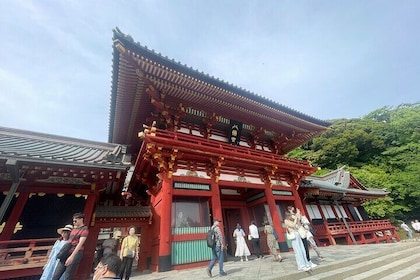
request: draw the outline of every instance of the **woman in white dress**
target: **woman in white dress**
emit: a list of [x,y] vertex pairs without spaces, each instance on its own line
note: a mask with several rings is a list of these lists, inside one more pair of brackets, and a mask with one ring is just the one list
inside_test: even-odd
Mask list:
[[235,238],[236,242],[236,250],[235,255],[236,257],[240,257],[241,261],[245,261],[244,260],[248,261],[248,256],[250,256],[251,255],[245,239],[245,233],[240,224],[238,223],[233,233],[233,237]]

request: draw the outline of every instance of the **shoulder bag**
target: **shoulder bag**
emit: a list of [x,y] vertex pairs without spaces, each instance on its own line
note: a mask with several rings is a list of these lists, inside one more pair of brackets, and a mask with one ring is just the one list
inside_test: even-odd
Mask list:
[[307,237],[306,231],[303,226],[301,226],[298,228],[298,232],[299,232],[301,238],[303,239]]
[[296,239],[296,237],[294,232],[292,233],[291,234],[288,230],[286,233],[286,237],[288,240],[292,240]]

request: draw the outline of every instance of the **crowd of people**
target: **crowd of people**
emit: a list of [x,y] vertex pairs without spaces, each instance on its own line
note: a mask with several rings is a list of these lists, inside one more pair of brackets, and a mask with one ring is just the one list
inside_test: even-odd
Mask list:
[[[44,267],[41,279],[65,280],[73,279],[76,270],[83,257],[84,246],[89,233],[88,228],[85,224],[83,213],[75,213],[73,217],[73,225],[68,224],[56,230],[60,237],[55,243],[49,255],[48,261]],[[117,231],[110,235],[102,244],[102,250],[95,268],[93,279],[130,279],[132,267],[134,260],[138,261],[140,241],[135,231],[135,227],[129,227],[127,236],[120,241],[121,231]],[[287,237],[292,245],[298,270],[307,271],[317,266],[311,260],[309,254],[309,244],[322,260],[322,256],[313,237],[308,219],[302,215],[299,209],[289,206],[285,216],[284,222],[287,229]],[[252,246],[252,252],[256,257],[256,261],[264,258],[260,243],[260,233],[255,221],[251,221],[247,234],[238,222],[232,235],[236,245],[235,257],[239,257],[240,261],[248,261],[251,253],[247,243],[247,238]],[[211,228],[215,235],[215,244],[212,250],[212,258],[206,270],[208,276],[212,277],[212,270],[216,263],[219,262],[219,276],[227,275],[223,268],[224,256],[224,251],[227,245],[221,227],[222,219],[215,219]],[[263,232],[265,233],[268,247],[273,261],[282,262],[278,241],[278,236],[273,226],[265,220]],[[417,220],[411,224],[418,233],[420,229],[420,224]],[[411,231],[409,227],[403,223],[401,227],[405,230]]]
[[[292,246],[294,252],[298,271],[307,271],[317,266],[311,261],[309,251],[309,245],[313,248],[320,260],[324,259],[319,249],[316,244],[310,223],[306,217],[302,215],[299,209],[295,210],[294,206],[289,206],[285,215],[285,224],[288,232],[287,236]],[[219,262],[219,276],[224,276],[228,274],[223,270],[224,254],[223,252],[226,248],[225,238],[222,230],[220,226],[222,221],[221,219],[215,219],[211,228],[215,233],[215,245],[212,249],[212,258],[206,270],[208,276],[213,277],[212,270],[216,263]],[[249,261],[249,257],[251,253],[246,241],[246,234],[241,225],[237,223],[236,227],[232,234],[236,244],[235,257],[239,257],[240,261]],[[267,245],[274,261],[282,262],[283,260],[280,254],[278,240],[278,236],[274,228],[269,222],[264,221],[264,232],[266,235]],[[256,257],[256,261],[264,258],[260,244],[260,233],[255,221],[252,221],[248,228],[249,231],[248,238],[252,246],[253,253]]]
[[[49,255],[48,260],[43,268],[43,272],[40,279],[43,280],[69,280],[74,279],[75,272],[83,257],[84,246],[89,233],[88,227],[85,224],[84,219],[85,217],[83,213],[77,213],[73,215],[73,225],[69,224],[56,230],[60,236],[53,246]],[[122,279],[129,280],[134,260],[138,261],[139,257],[139,249],[140,241],[135,231],[135,227],[132,226],[128,228],[128,234],[120,243],[121,231],[115,231],[111,237],[103,241],[101,253],[99,257],[100,259],[95,268],[93,279]]]

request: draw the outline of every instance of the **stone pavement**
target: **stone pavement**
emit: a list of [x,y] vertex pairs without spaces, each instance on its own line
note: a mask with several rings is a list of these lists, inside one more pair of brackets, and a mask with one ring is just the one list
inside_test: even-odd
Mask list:
[[[294,254],[293,252],[281,253],[284,262],[272,262],[272,256],[266,255],[264,259],[257,261],[253,255],[248,262],[241,262],[236,258],[229,257],[224,264],[224,269],[228,275],[221,278],[228,280],[239,279],[248,279],[252,280],[261,279],[265,280],[282,278],[294,274],[296,277],[297,269]],[[314,251],[310,250],[312,262],[320,266],[313,269],[314,271],[322,266],[331,265],[347,260],[351,263],[351,259],[355,259],[359,257],[380,252],[398,251],[403,246],[407,247],[407,242],[400,242],[398,243],[376,244],[354,245],[338,245],[334,246],[320,247],[320,250],[324,258],[323,260],[318,259]],[[205,271],[206,266],[202,267],[182,270],[175,270],[157,273],[145,272],[141,273],[133,271],[132,280],[162,280],[166,279],[177,280],[191,279],[195,280],[210,279]],[[211,278],[219,277],[218,272],[218,265],[216,264],[212,272],[214,276]],[[308,276],[307,272],[301,272],[303,278]]]

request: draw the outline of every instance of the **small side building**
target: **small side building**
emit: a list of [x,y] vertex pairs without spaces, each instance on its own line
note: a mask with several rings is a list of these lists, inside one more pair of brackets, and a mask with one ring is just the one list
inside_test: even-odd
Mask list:
[[395,242],[400,240],[396,232],[396,228],[391,224],[390,220],[371,220],[368,216],[362,205],[366,201],[385,197],[389,193],[381,189],[373,189],[364,187],[344,166],[336,170],[322,176],[309,176],[300,182],[299,195],[305,207],[309,219],[312,223],[315,231],[315,237],[320,244],[331,245],[368,244],[366,243]]

